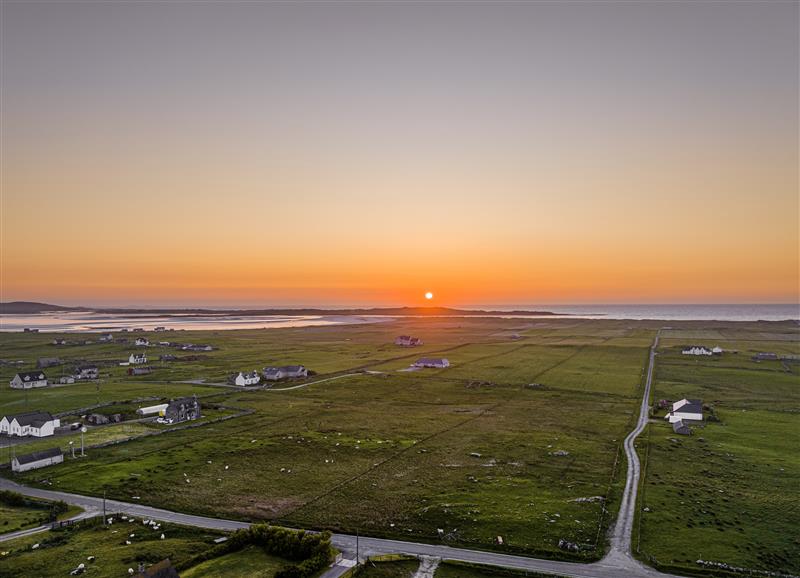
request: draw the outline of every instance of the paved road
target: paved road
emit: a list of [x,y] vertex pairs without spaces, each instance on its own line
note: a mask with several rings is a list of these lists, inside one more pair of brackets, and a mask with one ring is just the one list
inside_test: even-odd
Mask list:
[[[590,564],[573,563],[457,548],[436,544],[429,544],[365,537],[358,538],[358,553],[361,558],[372,555],[399,553],[426,556],[547,573],[576,578],[678,578],[645,566],[632,558],[630,553],[631,535],[640,471],[640,466],[633,442],[647,424],[649,399],[658,338],[658,334],[651,347],[644,391],[636,427],[625,439],[624,445],[628,463],[627,479],[619,515],[612,535],[610,552],[603,560]],[[244,522],[184,514],[133,503],[107,500],[104,505],[107,513],[119,512],[146,519],[154,519],[184,525],[230,531],[249,526]],[[63,501],[84,508],[87,515],[103,512],[103,499],[94,497],[22,486],[10,480],[0,478],[0,489],[12,490],[29,496]],[[332,541],[336,547],[350,557],[356,554],[356,535],[334,534]],[[333,567],[330,571],[331,576],[345,571],[340,567]]]

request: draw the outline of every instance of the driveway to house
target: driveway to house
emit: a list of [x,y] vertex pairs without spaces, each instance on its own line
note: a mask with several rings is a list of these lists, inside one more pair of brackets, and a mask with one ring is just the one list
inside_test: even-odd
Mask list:
[[[657,333],[651,348],[639,418],[635,427],[624,440],[624,447],[628,463],[627,478],[620,511],[612,534],[610,552],[600,561],[588,564],[532,558],[521,556],[465,549],[436,544],[430,544],[338,534],[333,535],[332,542],[335,547],[350,556],[358,553],[359,558],[384,554],[407,554],[504,567],[576,578],[677,578],[677,576],[663,573],[642,564],[630,556],[631,537],[640,473],[640,464],[634,445],[635,438],[646,428],[650,393],[659,334]],[[217,530],[231,531],[248,527],[248,523],[244,522],[184,514],[138,504],[109,500],[105,500],[106,513],[123,513],[137,517]],[[59,500],[82,507],[87,515],[104,512],[103,499],[64,492],[27,487],[0,477],[0,488],[43,499]],[[291,389],[358,374],[348,374],[297,386]],[[331,576],[344,572],[343,568],[334,566],[329,571]]]

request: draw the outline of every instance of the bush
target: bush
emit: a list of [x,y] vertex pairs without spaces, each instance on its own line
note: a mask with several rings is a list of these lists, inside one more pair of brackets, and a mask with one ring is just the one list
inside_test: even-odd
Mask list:
[[176,566],[179,571],[187,569],[200,563],[229,553],[238,551],[251,544],[262,547],[269,554],[297,562],[281,568],[276,574],[276,578],[306,578],[316,573],[327,565],[333,557],[333,551],[330,542],[331,536],[329,532],[311,533],[270,526],[266,524],[258,524],[246,529],[235,531],[228,540]]

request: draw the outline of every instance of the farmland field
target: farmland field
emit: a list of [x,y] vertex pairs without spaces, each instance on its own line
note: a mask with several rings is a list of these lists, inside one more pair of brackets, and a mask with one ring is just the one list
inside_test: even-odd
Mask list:
[[[27,395],[27,407],[64,412],[98,402],[135,406],[134,399],[145,396],[165,399],[196,392],[200,400],[253,411],[247,416],[90,450],[88,458],[17,476],[24,483],[130,501],[134,495],[150,505],[192,513],[318,529],[577,560],[598,560],[606,549],[605,533],[616,511],[625,466],[620,444],[634,423],[648,352],[659,322],[562,319],[417,318],[379,324],[236,331],[179,332],[181,340],[214,345],[215,350],[189,362],[163,362],[147,379],[129,377],[114,364],[134,349],[116,344],[60,348],[48,344],[53,335],[0,334],[5,360],[25,359],[28,368],[39,357],[59,355],[70,361],[70,353],[105,362],[100,391],[92,383],[31,391]],[[754,363],[754,378],[722,357],[702,361],[705,368],[668,351],[688,341],[693,343],[702,324],[686,324],[690,337],[666,330],[659,358],[655,397],[710,396],[700,390],[708,387],[751,412],[771,412],[777,395],[796,408],[796,374]],[[289,363],[303,363],[317,375],[268,389],[244,390],[210,385],[223,382],[231,372]],[[651,481],[671,467],[661,459],[675,452],[663,422],[650,426],[644,497],[666,511],[677,497]],[[641,517],[641,556],[654,556],[658,563],[687,557],[674,521],[666,527]],[[745,344],[759,336],[797,332],[789,324],[719,324],[714,332],[738,343],[746,360]],[[448,357],[451,368],[401,371],[422,355]],[[782,557],[790,539],[763,530],[762,548]],[[408,349],[391,344],[399,333],[423,337],[425,346]],[[788,445],[794,415],[785,416],[783,441]],[[687,483],[703,469],[672,472]],[[579,553],[559,549],[561,539],[581,545]],[[11,410],[17,412],[25,395],[13,391]],[[709,424],[707,429],[727,427],[723,404],[717,405],[723,424]],[[681,439],[688,453],[702,436]],[[781,351],[797,349],[791,339],[781,340]],[[152,341],[176,338],[169,333],[148,335]],[[741,560],[721,547],[721,560]],[[15,370],[4,366],[2,377],[10,379]],[[730,382],[730,372],[743,375],[741,382]],[[672,533],[670,540],[659,540],[662,530]],[[793,469],[786,457],[787,484]],[[718,533],[722,545],[732,532]],[[797,499],[786,485],[786,500]],[[205,385],[178,383],[204,379]]]
[[[679,571],[700,569],[698,560],[766,571],[800,574],[800,538],[798,522],[800,475],[800,364],[775,361],[757,362],[750,359],[757,351],[800,355],[797,329],[764,331],[727,328],[712,332],[667,332],[659,352],[653,398],[658,399],[698,398],[713,409],[718,420],[695,428],[692,436],[676,436],[661,418],[650,425],[645,443],[639,447],[647,453],[641,505],[639,547],[642,558],[662,567]],[[700,357],[680,355],[680,343],[718,345],[726,351],[720,356]]]

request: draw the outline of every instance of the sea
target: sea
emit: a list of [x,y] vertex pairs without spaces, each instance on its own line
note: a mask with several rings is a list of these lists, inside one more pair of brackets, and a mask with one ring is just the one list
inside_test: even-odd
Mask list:
[[[36,329],[42,332],[107,332],[138,329],[151,330],[162,327],[172,330],[209,330],[285,328],[386,322],[395,318],[389,316],[369,315],[271,315],[267,316],[226,314],[218,315],[127,313],[123,314],[88,312],[50,312],[30,315],[0,315],[0,331],[10,332],[21,331],[25,328]],[[561,316],[590,319],[606,319],[682,321],[771,321],[800,320],[800,304],[793,304],[645,305],[536,305],[477,306],[469,308],[510,312],[514,310],[546,311]],[[497,313],[496,317],[518,317],[518,315]],[[544,315],[532,317],[552,318]]]

